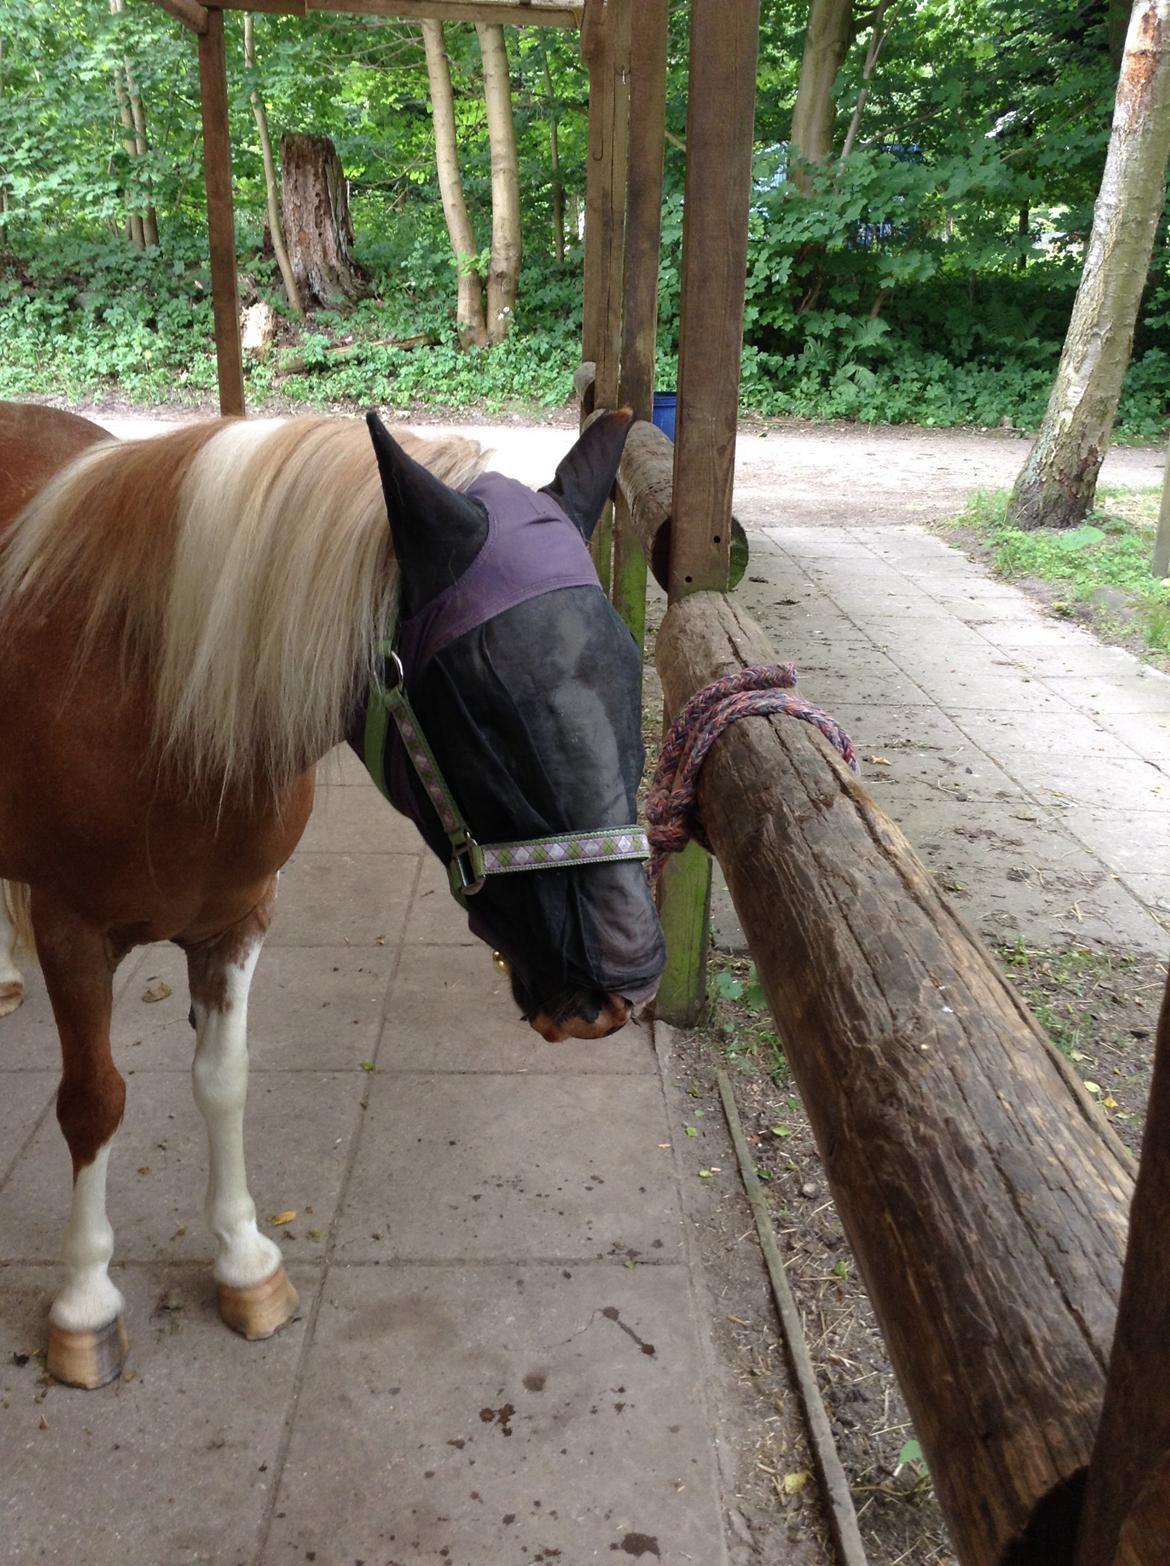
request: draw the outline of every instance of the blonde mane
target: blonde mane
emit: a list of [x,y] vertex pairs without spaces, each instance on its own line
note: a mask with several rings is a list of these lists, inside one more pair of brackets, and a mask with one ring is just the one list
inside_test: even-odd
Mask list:
[[[354,699],[373,667],[375,644],[396,598],[397,575],[373,448],[364,422],[307,417],[284,421],[213,421],[157,438],[95,447],[49,483],[16,520],[0,552],[0,612],[10,625],[61,607],[80,617],[77,663],[113,637],[127,671],[144,675],[153,687],[155,740],[193,787],[282,789],[338,741]],[[433,441],[395,432],[404,449],[450,485],[462,489],[483,468],[485,456],[476,442],[456,437]]]

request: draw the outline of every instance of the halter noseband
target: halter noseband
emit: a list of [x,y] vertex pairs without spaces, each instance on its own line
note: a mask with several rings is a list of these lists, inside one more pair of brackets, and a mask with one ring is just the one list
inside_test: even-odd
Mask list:
[[598,863],[649,859],[650,851],[646,831],[635,825],[579,831],[504,843],[480,844],[472,834],[444,778],[407,695],[404,667],[391,639],[379,644],[383,673],[371,679],[364,734],[364,759],[366,768],[382,795],[392,802],[385,771],[385,746],[392,719],[404,748],[453,848],[448,870],[450,889],[460,904],[483,889],[487,876]]

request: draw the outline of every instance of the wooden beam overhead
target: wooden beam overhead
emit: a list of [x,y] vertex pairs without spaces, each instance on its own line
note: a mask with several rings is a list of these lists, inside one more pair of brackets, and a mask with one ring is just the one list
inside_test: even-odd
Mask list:
[[540,0],[216,0],[216,9],[305,17],[309,14],[339,14],[372,15],[411,20],[468,21],[502,25],[541,26],[576,29],[581,25],[582,3],[548,4]]
[[206,33],[208,25],[207,9],[196,0],[151,0],[154,4],[179,20],[188,29],[199,35]]

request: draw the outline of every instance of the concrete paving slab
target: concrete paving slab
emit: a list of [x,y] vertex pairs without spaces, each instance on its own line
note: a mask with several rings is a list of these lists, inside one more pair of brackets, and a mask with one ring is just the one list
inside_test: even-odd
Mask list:
[[1119,876],[1120,882],[1129,890],[1134,893],[1151,912],[1154,918],[1166,928],[1170,930],[1170,876],[1122,871]]
[[1170,875],[1170,833],[1167,829],[1170,810],[1146,811],[1115,809],[1104,810],[1075,805],[1064,812],[1069,831],[1120,872],[1151,874],[1161,876]]
[[427,850],[421,862],[419,877],[408,915],[404,943],[407,948],[416,945],[471,945],[481,952],[485,951],[484,943],[470,933],[467,922],[467,915],[451,895],[446,868]]
[[341,1260],[589,1259],[603,1258],[675,1260],[681,1243],[679,1210],[673,1182],[660,1084],[652,1077],[611,1078],[566,1072],[557,1076],[396,1074],[379,1071],[374,1076],[336,1253]]
[[1118,736],[1083,712],[1062,709],[1058,712],[1024,712],[1008,707],[999,709],[955,708],[951,716],[964,733],[975,743],[1008,764],[1013,756],[1022,751],[1033,751],[1049,756],[1060,752],[1068,756],[1117,756]]
[[0,1191],[22,1158],[25,1149],[54,1103],[59,1076],[56,1070],[24,1070],[6,1075],[0,1082]]
[[292,1272],[302,1303],[301,1317],[267,1342],[248,1343],[221,1324],[209,1279],[185,1267],[116,1268],[115,1280],[126,1297],[130,1350],[127,1377],[99,1391],[82,1393],[47,1382],[34,1355],[43,1345],[47,1309],[58,1280],[55,1268],[0,1268],[0,1435],[3,1445],[3,1558],[10,1563],[56,1562],[73,1566],[251,1566],[261,1542],[318,1274],[307,1268]]
[[336,747],[317,766],[318,787],[345,786],[356,786],[376,790],[373,782],[362,761],[347,743]]
[[[398,948],[329,946],[313,947],[311,959],[303,948],[266,946],[257,967],[249,1002],[249,1057],[252,1071],[352,1071],[374,1054],[382,1026],[386,994],[398,963]],[[133,986],[115,1011],[112,1034],[116,1061],[122,1070],[190,1070],[195,1036],[188,1020],[189,1000],[185,955],[173,945],[152,946]],[[159,1001],[146,1001],[143,996],[156,994],[160,979],[172,993]]]
[[897,670],[888,676],[872,673],[867,664],[834,672],[826,670],[814,677],[801,678],[798,695],[821,706],[835,715],[837,707],[846,704],[873,706],[934,706],[932,699],[913,679]]
[[343,787],[321,789],[308,828],[300,844],[301,850],[363,854],[414,854],[422,851],[422,842],[415,825],[397,812],[374,788]]
[[1007,769],[1042,802],[1061,799],[1091,806],[1107,806],[1111,809],[1156,811],[1164,824],[1170,809],[1170,778],[1144,759],[1133,756],[1069,756],[1059,752],[1046,754],[1021,750],[1006,760]]
[[1114,675],[1107,678],[1093,676],[1086,680],[1079,676],[1050,676],[1045,680],[1049,688],[1064,695],[1071,704],[1095,714],[1149,714],[1165,721],[1170,719],[1170,677],[1151,670],[1144,674]]
[[1131,750],[1156,764],[1165,772],[1170,773],[1170,713],[1130,714],[1107,710],[1095,714],[1095,721],[1102,732],[1119,740]]
[[[210,1271],[215,1245],[201,1218],[207,1177],[206,1135],[187,1082],[172,1072],[136,1073],[128,1082],[126,1115],[111,1153],[108,1194],[118,1262],[200,1262]],[[262,1226],[268,1216],[295,1209],[300,1217],[280,1231],[280,1243],[287,1256],[315,1260],[323,1249],[348,1164],[350,1142],[357,1130],[367,1075],[358,1071],[348,1075],[296,1073],[258,1074],[251,1083],[246,1122],[250,1182]],[[15,1262],[57,1261],[72,1186],[68,1150],[53,1115],[43,1121],[7,1182],[0,1210],[0,1255]]]
[[927,662],[917,676],[925,695],[949,712],[956,713],[969,709],[1009,710],[1023,714],[1037,713],[1057,717],[1072,710],[1063,695],[1054,690],[1050,681],[1037,679],[1008,667],[995,668],[991,666],[969,668]]
[[277,911],[265,946],[394,945],[400,940],[417,878],[420,854],[323,853],[306,850],[297,853],[281,873]]
[[[0,1072],[11,1070],[58,1068],[60,1061],[59,1040],[42,974],[36,961],[30,957],[22,959],[20,965],[25,985],[25,998],[19,1010],[8,1018],[0,1019]],[[115,1007],[121,1005],[142,959],[142,951],[134,951],[120,966],[114,976]]]
[[262,1566],[300,1566],[304,1562],[398,1562],[415,1566],[502,1566],[544,1560],[580,1565],[641,1557],[675,1565],[718,1566],[724,1559],[714,1458],[705,1416],[700,1352],[682,1268],[578,1265],[570,1269],[501,1267],[367,1267],[333,1271],[326,1289]]
[[[512,1072],[529,1074],[583,1072],[653,1074],[657,1068],[649,1030],[632,1024],[610,1039],[547,1044],[521,1019],[507,979],[496,971],[482,942],[474,946],[412,947],[390,992],[378,1061],[379,1070],[420,1070],[428,1072]],[[476,995],[474,1015],[469,1016],[468,995]]]
[[1089,653],[1100,650],[1102,645],[1087,633],[1034,612],[1026,618],[1019,620],[1006,620],[986,628],[983,634],[988,641],[1000,646],[1014,648],[1053,648],[1071,651],[1079,650]]

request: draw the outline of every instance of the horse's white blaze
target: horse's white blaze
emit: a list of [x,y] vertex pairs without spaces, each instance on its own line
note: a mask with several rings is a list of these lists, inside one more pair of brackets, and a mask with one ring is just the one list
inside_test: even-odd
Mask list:
[[6,888],[0,884],[0,1017],[14,1010],[20,1003],[23,993],[23,978],[15,963],[16,929],[8,910]]
[[106,1180],[111,1141],[101,1147],[93,1161],[79,1172],[74,1182],[71,1215],[64,1239],[63,1258],[67,1271],[67,1282],[52,1304],[49,1317],[53,1324],[68,1331],[95,1331],[106,1326],[122,1313],[123,1297],[108,1277],[108,1266],[113,1252],[114,1234],[106,1213]]
[[194,1097],[208,1128],[210,1163],[205,1217],[218,1245],[213,1275],[222,1283],[241,1288],[266,1280],[281,1263],[281,1250],[257,1229],[255,1206],[247,1186],[243,1134],[248,1068],[246,1025],[248,991],[263,942],[259,939],[237,962],[227,963],[224,974],[225,992],[222,1011],[195,1004],[197,1039],[193,1073]]

